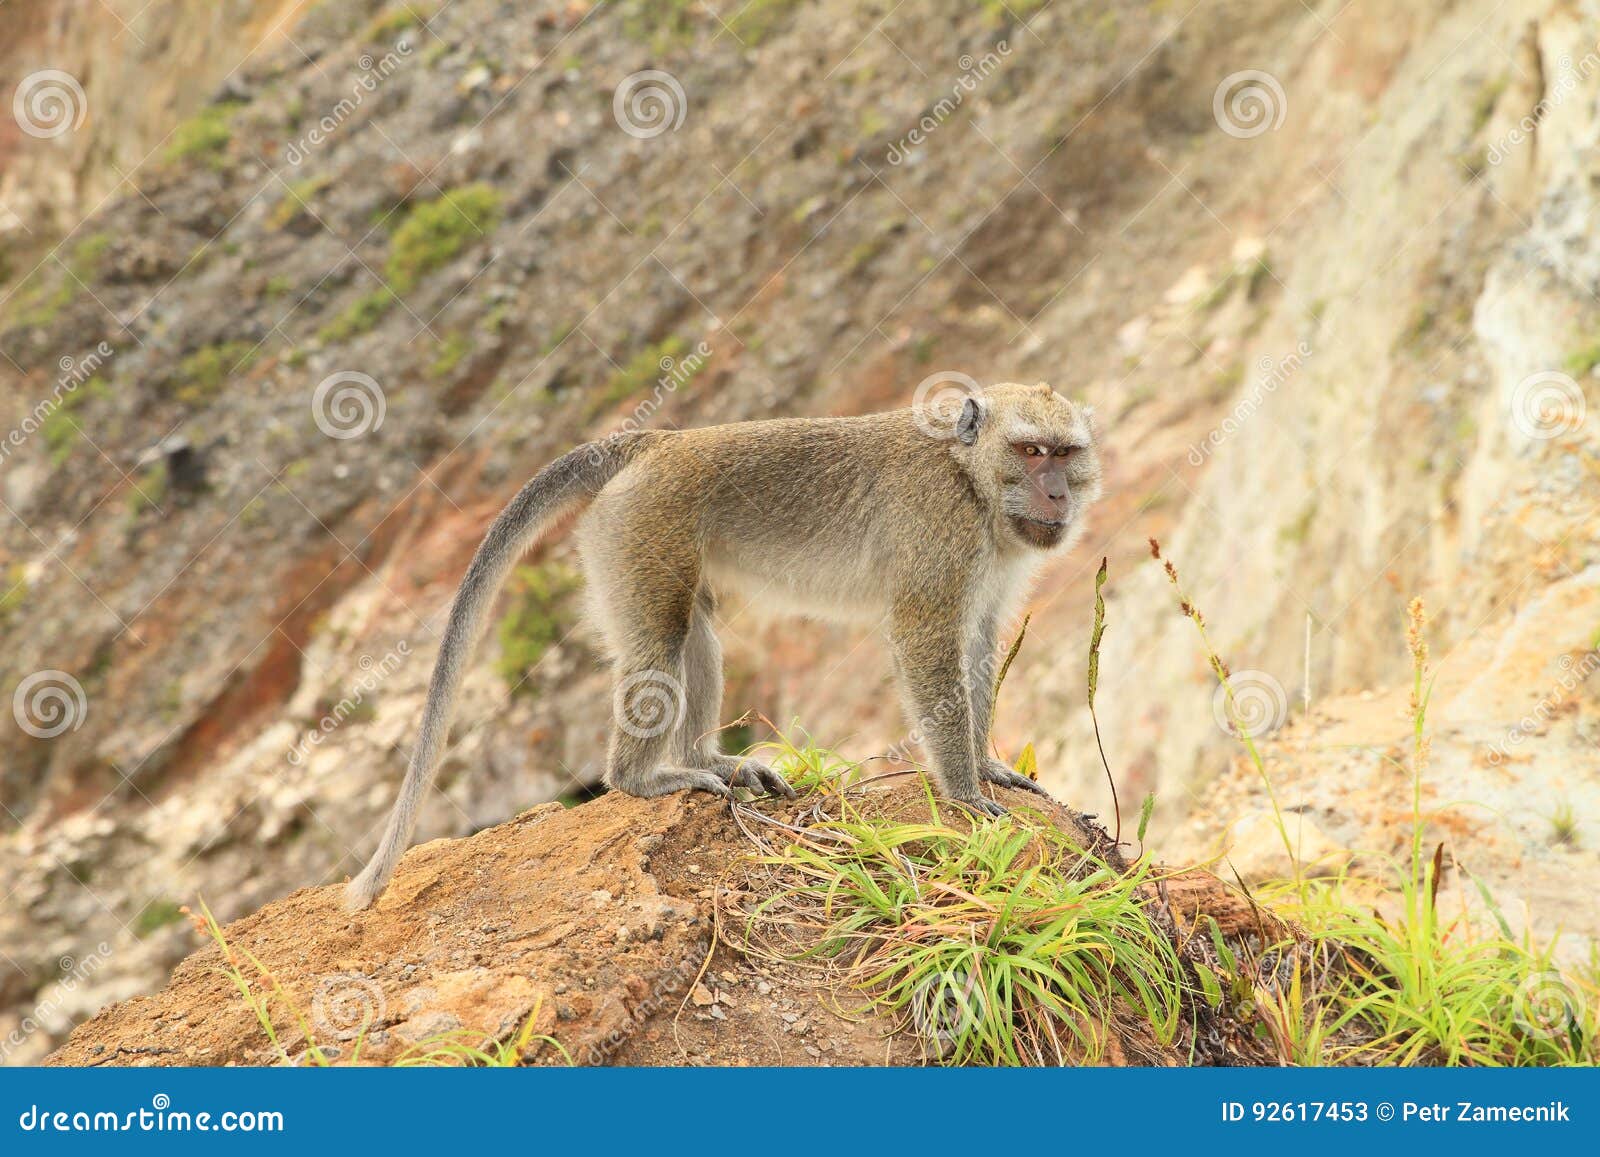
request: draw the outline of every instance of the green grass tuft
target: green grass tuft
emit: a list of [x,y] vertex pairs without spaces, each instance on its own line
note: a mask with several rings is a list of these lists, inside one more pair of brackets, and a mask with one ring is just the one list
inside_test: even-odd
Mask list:
[[[1044,819],[1019,811],[997,820],[946,822],[931,792],[926,822],[872,814],[858,796],[841,792],[830,800],[839,816],[810,823],[793,841],[757,857],[773,884],[769,897],[743,916],[747,952],[811,968],[862,991],[871,1005],[915,1031],[931,1059],[950,1064],[1091,1064],[1103,1054],[1114,1007],[1134,1008],[1164,1045],[1176,1040],[1186,984],[1173,944],[1146,916],[1143,906],[1152,871],[1147,864],[1119,873]],[[829,752],[779,739],[775,763],[797,787],[828,790],[828,775],[841,778],[854,769]]]
[[325,342],[340,342],[367,332],[374,328],[396,303],[397,298],[389,288],[381,286],[355,300],[345,311],[318,330],[318,338]]
[[110,393],[109,387],[98,378],[90,378],[69,393],[64,393],[55,407],[42,420],[40,430],[53,465],[61,465],[68,459],[82,435],[81,412],[92,400],[108,397]]
[[203,158],[214,167],[219,166],[226,148],[232,138],[232,118],[240,106],[239,102],[223,101],[207,106],[175,129],[164,154],[169,163],[192,158]]
[[11,563],[0,577],[0,628],[4,628],[22,607],[26,600],[29,588],[26,578],[26,569],[22,563]]
[[180,905],[173,901],[165,899],[156,899],[147,903],[135,917],[131,925],[134,935],[142,940],[163,928],[183,920],[185,915]]
[[548,563],[538,566],[518,567],[509,585],[512,599],[511,608],[498,625],[500,652],[496,665],[498,673],[514,691],[523,686],[528,675],[550,648],[566,636],[575,624],[577,615],[571,597],[582,586],[580,576],[571,568],[559,563]]
[[168,387],[168,393],[179,402],[195,406],[203,405],[214,399],[231,376],[247,371],[259,355],[259,346],[247,341],[226,341],[216,345],[204,347],[185,357],[179,364],[176,375]]
[[496,226],[500,213],[500,195],[492,187],[480,183],[459,187],[437,198],[415,204],[393,233],[386,271],[388,281],[396,292],[406,293],[416,286],[423,277],[443,266],[468,244],[484,236]]
[[[591,398],[588,407],[588,417],[594,419],[613,407],[670,377],[673,390],[681,388],[695,377],[702,367],[702,362],[682,358],[689,345],[682,337],[670,336],[660,342],[640,350]],[[662,368],[668,358],[673,366],[670,370]]]
[[1562,801],[1555,809],[1549,818],[1550,830],[1549,842],[1554,846],[1566,848],[1577,848],[1580,843],[1580,833],[1576,810],[1569,801]]

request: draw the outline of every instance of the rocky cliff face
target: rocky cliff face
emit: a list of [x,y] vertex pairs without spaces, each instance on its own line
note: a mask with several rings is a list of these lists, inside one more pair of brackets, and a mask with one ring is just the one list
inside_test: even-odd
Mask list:
[[168,146],[174,129],[206,101],[232,91],[232,77],[255,56],[283,50],[310,0],[158,0],[154,3],[119,0],[84,5],[43,0],[17,0],[7,6],[0,52],[0,75],[14,115],[0,120],[0,242],[17,263],[39,261],[58,239],[111,200],[134,194],[138,171]]
[[[856,412],[905,404],[936,373],[1050,382],[1097,405],[1107,440],[1108,494],[1081,549],[1047,574],[999,712],[1003,747],[1034,741],[1049,785],[1091,811],[1108,806],[1083,707],[1083,650],[1093,568],[1110,555],[1110,619],[1098,706],[1125,805],[1158,794],[1156,834],[1178,841],[1197,792],[1232,779],[1206,663],[1143,544],[1160,536],[1271,726],[1401,679],[1403,603],[1420,593],[1439,611],[1434,654],[1448,666],[1491,652],[1509,674],[1463,700],[1462,766],[1495,775],[1487,750],[1515,732],[1519,759],[1557,742],[1574,771],[1549,801],[1593,822],[1589,700],[1551,689],[1592,668],[1596,485],[1594,165],[1600,6],[1563,0],[1418,5],[1261,3],[906,6],[871,13],[837,2],[754,4],[727,26],[698,8],[649,4],[520,6],[457,0],[447,5],[239,5],[248,20],[173,16],[181,74],[156,38],[62,36],[56,7],[35,3],[7,69],[78,71],[90,114],[75,131],[5,137],[3,201],[61,243],[11,265],[0,293],[0,394],[12,439],[0,460],[0,686],[19,695],[0,732],[1,862],[10,895],[0,906],[0,1029],[40,1021],[7,1056],[32,1058],[105,999],[150,990],[186,946],[176,907],[202,893],[223,919],[356,867],[398,779],[450,593],[487,521],[527,475],[574,442],[627,424],[689,425],[782,413]],[[607,682],[578,619],[567,545],[559,537],[531,559],[467,684],[453,749],[420,835],[462,834],[596,780]],[[849,629],[767,624],[755,608],[730,607],[721,625],[731,664],[727,716],[753,707],[866,755],[903,734],[879,647]],[[1516,847],[1548,856],[1544,796],[1512,822]],[[163,87],[149,125],[116,82]],[[1339,742],[1385,747],[1388,721]]]

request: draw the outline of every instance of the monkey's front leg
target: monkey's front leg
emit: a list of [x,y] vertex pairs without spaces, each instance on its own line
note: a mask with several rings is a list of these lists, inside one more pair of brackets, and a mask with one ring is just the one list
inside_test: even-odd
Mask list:
[[982,781],[1033,792],[1051,798],[1044,789],[1028,777],[1016,772],[990,753],[990,738],[997,667],[997,618],[991,614],[981,618],[967,652],[967,679],[970,690],[975,751],[979,777]]
[[976,733],[968,673],[963,670],[960,622],[951,617],[928,614],[928,605],[919,601],[896,607],[890,635],[914,732],[920,736],[948,797],[988,816],[1004,815],[1005,808],[982,795],[979,788],[980,767],[974,741]]

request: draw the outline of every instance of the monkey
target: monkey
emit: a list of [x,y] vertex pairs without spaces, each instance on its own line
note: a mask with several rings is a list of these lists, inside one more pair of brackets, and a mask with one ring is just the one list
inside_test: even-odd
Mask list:
[[861,416],[766,419],[693,429],[623,431],[575,448],[539,471],[495,518],[476,552],[452,603],[406,775],[376,852],[344,893],[348,910],[366,909],[380,896],[408,843],[446,742],[451,709],[493,600],[515,563],[563,513],[587,502],[575,530],[590,612],[614,661],[613,713],[604,779],[609,788],[644,798],[692,790],[732,799],[735,786],[794,798],[783,775],[756,759],[723,754],[718,738],[724,672],[714,622],[719,599],[731,593],[815,617],[876,622],[884,629],[903,699],[947,798],[988,817],[1005,812],[979,785],[1044,790],[989,754],[993,659],[1000,630],[1017,611],[1041,562],[1072,545],[1084,530],[1084,512],[1102,493],[1098,438],[1090,409],[1040,385],[1001,384],[960,390],[907,409]]

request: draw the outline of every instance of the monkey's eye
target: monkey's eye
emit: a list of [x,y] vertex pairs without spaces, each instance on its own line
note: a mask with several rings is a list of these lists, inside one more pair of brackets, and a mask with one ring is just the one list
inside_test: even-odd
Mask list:
[[1076,446],[1066,445],[1055,448],[1053,456],[1057,458],[1067,458],[1076,450]]
[[1026,457],[1034,458],[1044,456],[1047,452],[1044,448],[1035,444],[1021,444],[1016,448]]

